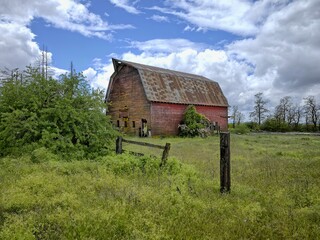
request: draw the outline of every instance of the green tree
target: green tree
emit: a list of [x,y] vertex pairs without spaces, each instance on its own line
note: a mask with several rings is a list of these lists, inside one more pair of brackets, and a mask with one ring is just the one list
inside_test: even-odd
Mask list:
[[75,73],[62,75],[57,81],[49,76],[48,80],[38,69],[29,68],[19,79],[12,77],[3,81],[0,87],[0,155],[4,155],[16,153],[23,151],[30,151],[39,147],[45,147],[54,153],[65,156],[71,156],[75,158],[95,157],[96,155],[106,154],[111,147],[115,133],[111,125],[109,118],[104,114],[105,106],[103,99],[103,91],[92,89],[81,73]]

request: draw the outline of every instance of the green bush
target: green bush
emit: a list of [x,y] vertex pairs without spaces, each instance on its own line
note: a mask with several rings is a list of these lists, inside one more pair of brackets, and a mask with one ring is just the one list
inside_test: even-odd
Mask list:
[[247,126],[246,124],[242,124],[238,125],[235,125],[237,126],[233,129],[234,128],[230,128],[230,130],[232,133],[241,134],[246,134],[250,132],[250,130]]
[[99,155],[105,155],[111,147],[113,149],[113,141],[115,134],[109,119],[104,113],[106,107],[103,101],[103,92],[91,88],[82,74],[73,73],[68,75],[63,75],[57,80],[51,78],[45,79],[37,70],[33,70],[29,75],[22,75],[22,79],[8,79],[0,85],[0,156],[4,156],[10,154],[19,154],[20,150],[29,151],[41,147],[45,147],[55,154],[79,159],[89,157],[95,157]]
[[196,110],[195,106],[191,105],[189,105],[186,110],[184,114],[183,121],[184,127],[180,127],[179,131],[179,135],[185,137],[192,137],[199,136],[208,135],[206,129],[210,124],[210,120],[208,119],[203,115],[198,113]]
[[253,122],[249,122],[245,123],[248,128],[253,131],[260,131],[261,130],[259,125],[257,124],[259,123]]
[[265,121],[264,122],[261,126],[261,130],[273,132],[287,132],[292,130],[289,125],[285,122],[280,122],[273,118],[270,118]]

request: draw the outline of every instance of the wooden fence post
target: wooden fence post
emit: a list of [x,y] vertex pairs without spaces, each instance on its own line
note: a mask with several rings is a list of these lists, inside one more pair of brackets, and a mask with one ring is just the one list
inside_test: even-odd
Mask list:
[[116,154],[122,154],[122,138],[120,135],[118,138],[117,136],[116,143]]
[[170,143],[166,143],[166,145],[165,145],[163,153],[162,158],[160,165],[160,167],[164,166],[166,164],[169,153],[170,147]]
[[230,177],[230,133],[228,132],[221,132],[220,135],[220,192],[223,193],[230,193],[231,182]]

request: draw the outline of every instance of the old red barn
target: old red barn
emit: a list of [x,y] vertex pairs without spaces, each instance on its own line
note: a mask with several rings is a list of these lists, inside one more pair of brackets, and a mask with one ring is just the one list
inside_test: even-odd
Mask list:
[[204,115],[214,123],[219,125],[222,130],[227,130],[227,121],[228,103],[218,83],[201,76],[135,63],[114,59],[112,59],[114,67],[114,72],[110,80],[106,96],[106,100],[109,105],[107,114],[109,114],[115,126],[119,127],[123,132],[138,135],[142,129],[146,129],[150,130],[152,135],[178,135],[178,126],[188,105],[195,105],[198,112]]

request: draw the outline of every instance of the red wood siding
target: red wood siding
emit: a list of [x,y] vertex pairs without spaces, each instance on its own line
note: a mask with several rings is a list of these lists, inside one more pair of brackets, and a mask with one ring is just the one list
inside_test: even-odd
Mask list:
[[[138,135],[139,133],[139,127],[141,127],[141,119],[146,119],[148,122],[148,126],[150,123],[150,103],[146,98],[142,84],[137,70],[128,66],[123,67],[113,79],[108,102],[111,104],[108,108],[108,114],[110,115],[114,125],[117,126],[117,120],[120,124],[120,130],[123,132]],[[125,120],[127,120],[127,127],[125,127]],[[133,120],[135,123],[135,127],[133,127]]]
[[226,131],[228,128],[228,120],[227,115],[228,117],[228,111],[226,107],[216,107],[200,106],[196,106],[196,110],[200,113],[204,115],[212,122],[218,122],[219,126],[222,131]]
[[152,135],[177,135],[178,133],[178,124],[180,124],[184,112],[186,107],[185,105],[172,104],[160,103],[152,103],[151,110],[151,129]]
[[[181,121],[183,117],[185,110],[188,105],[160,103],[153,102],[151,106],[151,131],[153,135],[178,135],[178,125]],[[227,107],[199,106],[196,106],[197,111],[202,114],[206,116],[211,122],[218,122],[222,130],[227,130],[227,118],[223,118],[222,116],[227,116]]]

